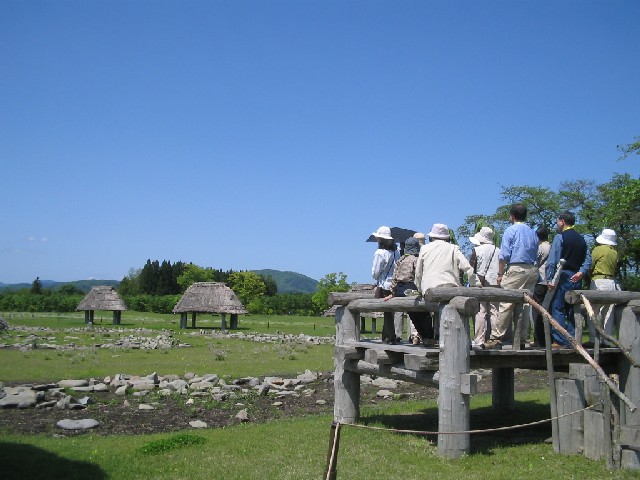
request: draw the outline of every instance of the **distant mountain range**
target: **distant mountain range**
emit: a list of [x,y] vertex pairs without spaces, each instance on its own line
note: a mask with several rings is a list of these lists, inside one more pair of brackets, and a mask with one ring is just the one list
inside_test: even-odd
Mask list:
[[[121,282],[118,280],[82,280],[66,282],[61,282],[50,280],[40,280],[43,288],[55,290],[64,285],[72,285],[85,293],[90,291],[93,286],[118,286]],[[27,289],[31,289],[32,283],[6,284],[0,282],[0,291],[6,289],[14,290]]]
[[[313,293],[315,292],[318,281],[304,275],[294,272],[265,269],[263,270],[254,270],[255,273],[267,276],[271,276],[277,285],[278,293]],[[61,282],[50,280],[41,280],[42,286],[44,288],[55,290],[64,285],[72,285],[84,292],[89,292],[93,286],[113,286],[117,287],[121,282],[118,280],[82,280],[66,282]],[[6,289],[14,290],[27,289],[31,289],[31,283],[7,284],[0,282],[0,291]]]
[[282,271],[267,269],[261,270],[253,270],[256,274],[272,277],[276,284],[278,293],[314,293],[319,282],[305,275],[289,271]]

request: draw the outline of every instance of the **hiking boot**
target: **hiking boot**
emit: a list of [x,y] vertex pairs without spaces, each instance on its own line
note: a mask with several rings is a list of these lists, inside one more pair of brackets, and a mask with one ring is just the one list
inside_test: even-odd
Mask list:
[[501,350],[502,348],[502,341],[497,339],[488,339],[484,344],[484,348],[486,349],[490,349]]

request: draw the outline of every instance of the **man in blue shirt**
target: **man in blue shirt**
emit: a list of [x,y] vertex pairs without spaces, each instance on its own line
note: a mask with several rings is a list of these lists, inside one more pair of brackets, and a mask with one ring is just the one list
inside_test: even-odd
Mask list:
[[[549,290],[554,290],[554,295],[551,301],[551,309],[550,314],[573,338],[575,335],[575,323],[573,306],[565,302],[565,295],[567,291],[581,288],[583,279],[591,267],[591,257],[584,237],[574,230],[575,216],[572,212],[565,211],[557,217],[557,230],[558,234],[554,237],[547,262],[546,275]],[[552,329],[553,348],[560,348],[569,347],[570,343],[556,329]],[[565,259],[566,263],[556,283],[552,283],[560,259]]]
[[[510,214],[510,225],[504,232],[501,243],[497,283],[504,288],[513,289],[527,289],[532,295],[538,278],[538,270],[535,265],[538,249],[538,240],[535,231],[525,224],[527,209],[523,204],[516,204],[511,207]],[[522,305],[504,302],[499,304],[497,321],[491,327],[491,337],[483,346],[488,349],[501,349],[503,344],[508,341],[507,335],[511,321],[522,316]],[[522,348],[529,331],[529,322],[522,318],[521,325],[521,343],[513,348]]]

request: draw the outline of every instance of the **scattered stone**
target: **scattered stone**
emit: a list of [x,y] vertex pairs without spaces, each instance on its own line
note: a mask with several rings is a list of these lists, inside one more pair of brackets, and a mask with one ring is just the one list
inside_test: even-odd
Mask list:
[[92,419],[83,419],[79,420],[69,419],[64,419],[59,421],[56,425],[60,428],[67,430],[85,430],[94,428],[99,426],[99,421]]
[[139,404],[138,409],[139,410],[155,410],[155,407],[151,405],[147,404]]
[[206,428],[208,427],[207,423],[199,420],[195,420],[197,421],[190,421],[189,424],[191,427],[196,428]]
[[376,394],[377,397],[388,399],[388,398],[392,398],[394,394],[391,391],[383,389],[384,390],[379,390]]
[[240,423],[244,423],[249,422],[249,418],[248,413],[246,409],[242,409],[236,414],[235,419]]
[[119,396],[124,396],[126,393],[127,389],[127,385],[122,385],[115,390],[115,394]]
[[63,380],[59,382],[58,381],[58,386],[62,388],[87,387],[90,383],[86,380]]
[[316,405],[326,405],[327,402],[324,400],[320,399],[315,401]]

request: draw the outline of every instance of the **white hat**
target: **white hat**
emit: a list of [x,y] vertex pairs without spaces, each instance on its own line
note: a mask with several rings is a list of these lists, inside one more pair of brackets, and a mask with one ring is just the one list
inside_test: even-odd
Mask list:
[[389,227],[385,226],[380,226],[377,231],[371,234],[375,237],[378,238],[393,240],[393,238],[391,235],[391,231]]
[[613,245],[613,246],[617,245],[617,238],[615,230],[605,228],[600,235],[596,238],[596,242],[600,244],[607,245]]
[[475,235],[469,238],[470,242],[475,245],[488,244],[493,244],[493,237],[494,231],[489,227],[482,227]]
[[443,239],[447,240],[450,239],[450,234],[447,225],[443,224],[435,223],[432,228],[428,235],[430,238]]

